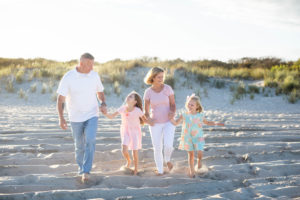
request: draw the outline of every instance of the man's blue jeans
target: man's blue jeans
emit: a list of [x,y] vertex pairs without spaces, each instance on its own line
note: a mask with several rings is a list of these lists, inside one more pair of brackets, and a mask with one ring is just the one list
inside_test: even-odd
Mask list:
[[87,120],[83,122],[71,122],[71,127],[75,145],[75,157],[76,161],[79,166],[79,174],[85,173],[89,173],[91,170],[94,156],[96,139],[98,117],[94,117],[92,118]]

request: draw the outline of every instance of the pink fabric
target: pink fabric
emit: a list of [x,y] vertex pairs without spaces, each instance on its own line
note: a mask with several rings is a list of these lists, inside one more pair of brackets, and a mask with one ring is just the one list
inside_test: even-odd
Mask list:
[[164,87],[162,91],[158,93],[151,89],[151,87],[147,89],[146,90],[144,96],[144,100],[150,100],[151,114],[151,118],[153,118],[155,123],[165,123],[169,121],[168,116],[170,109],[169,95],[170,96],[174,94],[174,93],[172,89],[169,85],[164,84]]
[[140,108],[135,107],[133,111],[129,112],[126,111],[126,105],[119,107],[118,111],[121,115],[122,122],[121,124],[120,133],[121,137],[122,145],[127,145],[129,150],[136,150],[141,149],[142,145],[142,137],[140,121],[139,117],[143,117],[143,113]]

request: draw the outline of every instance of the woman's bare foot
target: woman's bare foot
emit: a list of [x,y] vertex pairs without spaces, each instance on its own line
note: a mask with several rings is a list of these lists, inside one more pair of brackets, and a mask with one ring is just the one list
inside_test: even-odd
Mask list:
[[188,177],[189,176],[191,178],[195,178],[195,173],[189,173]]
[[89,174],[88,173],[84,173],[82,176],[82,181],[83,183],[87,182],[89,178]]
[[133,170],[133,174],[134,176],[138,175],[138,170]]
[[156,176],[163,176],[165,174],[163,173],[159,173],[157,170],[153,171],[155,172]]
[[168,165],[169,173],[173,168],[173,164],[171,162],[167,162],[167,167]]

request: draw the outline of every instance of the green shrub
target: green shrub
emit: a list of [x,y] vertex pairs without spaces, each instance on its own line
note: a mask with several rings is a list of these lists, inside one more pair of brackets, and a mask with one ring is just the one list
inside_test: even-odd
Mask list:
[[166,75],[164,82],[168,85],[170,85],[174,90],[175,86],[175,80],[173,76],[171,75]]
[[30,91],[33,93],[35,93],[37,89],[37,84],[35,83],[30,86]]
[[19,97],[23,99],[23,97],[24,99],[26,95],[24,90],[21,88],[18,93]]
[[45,94],[47,90],[47,86],[44,82],[42,85],[41,94]]
[[260,92],[260,88],[254,85],[249,85],[248,88],[248,93],[254,93],[259,94]]
[[289,94],[288,99],[289,102],[294,104],[295,103],[297,102],[300,97],[300,90],[293,89],[291,93]]
[[10,79],[6,81],[6,86],[5,87],[6,91],[10,93],[14,93],[15,89],[13,83],[13,81],[14,80]]
[[115,81],[114,84],[114,93],[118,95],[118,97],[121,93],[120,85],[118,81]]
[[18,83],[22,83],[24,79],[25,70],[23,69],[19,69],[17,73],[16,74],[16,82]]
[[226,87],[225,86],[225,81],[221,80],[214,80],[213,84],[214,86],[215,87],[219,89]]

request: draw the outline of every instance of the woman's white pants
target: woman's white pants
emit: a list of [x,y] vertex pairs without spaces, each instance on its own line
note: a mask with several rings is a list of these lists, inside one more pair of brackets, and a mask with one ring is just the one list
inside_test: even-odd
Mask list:
[[[158,173],[163,173],[163,168],[164,160],[166,163],[170,161],[172,152],[173,150],[173,143],[174,139],[175,127],[171,122],[167,122],[165,123],[158,123],[153,126],[148,126],[150,127],[150,131],[152,143],[154,151],[154,158],[156,165]],[[164,158],[162,152],[164,146]]]

